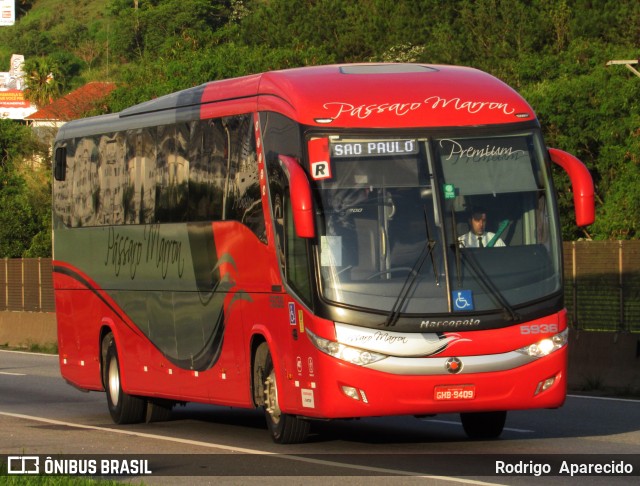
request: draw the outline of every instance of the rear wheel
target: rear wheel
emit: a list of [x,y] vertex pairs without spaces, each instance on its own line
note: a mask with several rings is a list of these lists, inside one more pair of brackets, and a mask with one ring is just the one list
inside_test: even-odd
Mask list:
[[104,384],[107,397],[108,408],[113,421],[118,424],[123,424],[138,423],[144,421],[146,409],[146,401],[142,398],[129,395],[122,390],[121,375],[117,350],[113,334],[108,334],[103,343],[103,348],[106,348],[106,353],[104,361],[103,374]]
[[505,424],[507,411],[497,411],[495,412],[486,412],[464,413],[460,414],[463,427],[468,437],[472,439],[493,439],[498,438],[501,434]]
[[[263,369],[264,387],[264,406],[266,421],[274,442],[282,444],[303,443],[308,434],[310,427],[309,421],[283,412],[280,408],[278,397],[278,388],[276,375],[270,353],[267,351],[266,358]],[[260,356],[260,349],[255,355]],[[266,347],[266,343],[262,345]]]

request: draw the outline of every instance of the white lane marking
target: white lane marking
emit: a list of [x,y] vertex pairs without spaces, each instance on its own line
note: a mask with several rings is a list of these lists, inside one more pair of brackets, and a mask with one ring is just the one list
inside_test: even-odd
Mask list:
[[10,417],[41,422],[54,425],[60,425],[82,429],[95,430],[120,434],[197,446],[213,449],[219,449],[231,452],[258,455],[272,456],[285,459],[334,467],[338,467],[378,473],[429,479],[459,483],[486,486],[501,486],[500,483],[492,483],[475,480],[443,476],[427,475],[419,475],[415,472],[358,465],[348,464],[305,457],[301,457],[273,452],[250,449],[187,439],[176,438],[147,433],[89,425],[78,424],[39,417],[0,411],[0,415]]
[[[640,403],[640,400],[634,399],[626,399],[611,397],[602,397],[582,395],[573,395],[569,394],[566,396],[571,398],[590,399],[597,400],[614,401],[621,402]],[[421,421],[438,423],[442,424],[451,425],[462,426],[461,422],[425,418]],[[536,431],[525,429],[521,429],[505,427],[504,430],[509,431],[520,433],[533,433]]]
[[[435,419],[422,419],[423,421],[444,424],[449,425],[462,426],[461,422]],[[535,431],[531,430],[525,429],[510,428],[506,427],[502,430],[509,431],[520,433],[532,433]]]
[[640,400],[636,399],[626,399],[610,397],[587,396],[579,395],[567,395],[567,397],[575,398],[588,399],[600,400],[625,402],[640,403]]
[[27,351],[14,350],[6,349],[0,349],[0,352],[12,353],[17,354],[23,354],[39,356],[45,356],[58,358],[58,354],[44,353],[33,352]]
[[[58,354],[35,353],[31,352],[14,350],[10,350],[0,349],[0,353],[4,352],[6,353],[23,354],[41,356],[46,356],[58,358]],[[0,375],[21,376],[28,376],[24,373],[20,373],[4,372],[0,371]]]

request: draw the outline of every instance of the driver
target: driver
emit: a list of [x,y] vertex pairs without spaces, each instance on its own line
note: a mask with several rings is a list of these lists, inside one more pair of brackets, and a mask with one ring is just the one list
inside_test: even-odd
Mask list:
[[486,231],[487,213],[483,208],[476,207],[471,210],[469,218],[469,225],[470,231],[458,238],[460,246],[466,248],[497,247],[505,247],[504,241],[492,232]]

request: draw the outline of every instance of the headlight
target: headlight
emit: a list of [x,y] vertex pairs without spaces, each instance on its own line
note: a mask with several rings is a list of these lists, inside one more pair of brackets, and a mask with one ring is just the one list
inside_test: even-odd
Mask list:
[[340,343],[322,338],[318,336],[306,329],[306,332],[309,337],[311,342],[321,351],[331,356],[348,362],[354,364],[362,366],[367,365],[386,358],[388,356],[375,352],[344,345]]
[[568,341],[568,329],[567,329],[549,338],[545,338],[538,342],[519,349],[518,348],[517,352],[536,358],[546,356],[556,351],[566,345]]

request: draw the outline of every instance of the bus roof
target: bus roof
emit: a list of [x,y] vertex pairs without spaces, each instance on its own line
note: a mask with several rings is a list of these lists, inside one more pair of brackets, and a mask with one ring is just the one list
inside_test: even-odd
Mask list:
[[303,124],[357,127],[379,127],[384,128],[403,127],[471,126],[509,123],[534,119],[536,114],[518,93],[497,78],[478,70],[465,67],[410,64],[352,64],[314,67],[264,73],[260,86],[260,93],[272,93],[286,101],[296,110],[290,116]]
[[257,111],[276,111],[304,124],[314,126],[368,128],[421,127],[456,127],[511,123],[535,120],[535,114],[525,100],[515,91],[497,78],[473,68],[455,66],[383,63],[379,64],[350,64],[307,67],[282,70],[211,82],[152,100],[126,109],[117,115],[118,123],[113,115],[107,120],[100,117],[87,125],[87,121],[70,122],[66,136],[74,136],[74,125],[79,122],[87,129],[90,125],[95,129],[105,121],[117,130],[189,120],[196,118],[210,118]]

